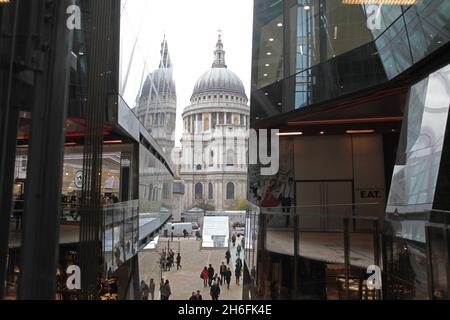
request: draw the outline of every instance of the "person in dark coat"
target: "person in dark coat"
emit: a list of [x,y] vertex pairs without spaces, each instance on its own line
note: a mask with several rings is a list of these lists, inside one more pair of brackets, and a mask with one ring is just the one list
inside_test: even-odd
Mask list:
[[151,278],[150,281],[149,286],[149,290],[151,298],[151,300],[154,300],[155,296],[155,293],[156,285],[153,278]]
[[240,284],[241,270],[240,268],[236,268],[235,271],[236,283],[239,287]]
[[227,265],[229,265],[231,257],[231,254],[229,250],[227,250],[225,256],[227,263]]
[[231,281],[232,273],[230,268],[228,268],[228,269],[225,273],[224,277],[225,281],[227,284],[227,288],[229,291]]
[[243,263],[242,265],[242,261],[239,256],[236,260],[235,267],[235,269],[242,269]]
[[219,300],[220,292],[220,286],[218,281],[215,281],[212,285],[210,291],[210,293],[212,300]]
[[176,258],[177,270],[182,269],[181,262],[181,256],[179,252]]
[[220,267],[220,285],[222,286],[224,282],[224,277],[227,270],[227,268],[224,262],[223,261]]
[[191,297],[189,299],[190,301],[194,300],[198,300],[198,298],[195,292],[196,291],[193,291]]
[[215,273],[214,273],[215,271],[211,264],[209,264],[208,273],[208,284],[211,288],[213,278]]
[[166,280],[162,288],[161,293],[161,300],[169,300],[169,298],[172,294],[171,289],[169,282],[169,280]]
[[149,297],[150,292],[149,287],[145,282],[145,281],[142,280],[141,283],[141,289],[140,287],[141,295],[141,300],[143,300],[147,301]]

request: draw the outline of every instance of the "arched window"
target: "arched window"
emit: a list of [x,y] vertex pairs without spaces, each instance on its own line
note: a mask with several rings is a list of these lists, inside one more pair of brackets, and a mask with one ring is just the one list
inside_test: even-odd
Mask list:
[[202,200],[203,198],[203,185],[201,183],[197,183],[196,185],[195,183],[195,199],[198,200]]
[[231,182],[230,181],[227,185],[227,200],[231,200],[235,199],[235,187],[233,183]]
[[208,188],[208,199],[211,200],[213,199],[213,184],[211,183],[209,183]]
[[227,152],[227,166],[234,166],[234,151],[230,149]]
[[203,125],[203,130],[205,131],[209,131],[210,127],[209,118],[207,115],[205,118],[204,116]]

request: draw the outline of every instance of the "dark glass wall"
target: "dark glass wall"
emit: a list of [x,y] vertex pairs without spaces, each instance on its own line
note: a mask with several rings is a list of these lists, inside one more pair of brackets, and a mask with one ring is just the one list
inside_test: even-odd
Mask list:
[[450,2],[426,0],[411,6],[384,5],[378,8],[380,14],[374,23],[374,5],[352,5],[344,4],[340,1],[293,1],[285,0],[276,4],[275,8],[269,1],[255,1],[255,24],[254,29],[253,92],[251,104],[252,112],[252,121],[259,121],[315,104],[325,102],[383,84],[395,78],[449,42],[450,38]]
[[443,199],[448,197],[448,173],[446,159],[442,154],[447,154],[448,144],[448,121],[450,102],[450,64],[411,87],[394,170],[386,212],[385,245],[385,264],[386,298],[391,299],[428,299],[442,298],[448,295],[447,271],[449,263],[446,235],[448,223],[446,217],[450,208]]

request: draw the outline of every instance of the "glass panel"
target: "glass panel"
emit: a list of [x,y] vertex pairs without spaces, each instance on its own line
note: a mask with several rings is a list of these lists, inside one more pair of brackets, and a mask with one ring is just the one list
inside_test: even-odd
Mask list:
[[445,300],[449,298],[448,278],[449,274],[448,266],[449,262],[448,253],[448,245],[445,233],[447,230],[443,228],[436,228],[430,227],[428,235],[429,235],[428,241],[430,248],[431,271],[433,283],[432,284],[432,298],[438,300]]
[[450,65],[449,65],[412,87],[410,91],[407,111],[401,135],[396,164],[394,171],[387,208],[388,218],[394,220],[391,227],[402,237],[416,241],[425,242],[425,236],[424,221],[410,221],[406,220],[396,221],[398,215],[408,215],[431,210],[435,197],[436,187],[448,117],[448,104],[450,100]]
[[254,64],[253,81],[257,88],[262,88],[283,78],[283,46],[284,28],[283,9],[284,1],[259,0],[255,2],[254,43],[256,52],[254,55]]

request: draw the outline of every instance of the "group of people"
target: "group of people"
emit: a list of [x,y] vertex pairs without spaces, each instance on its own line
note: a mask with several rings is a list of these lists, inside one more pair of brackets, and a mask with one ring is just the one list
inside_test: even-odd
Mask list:
[[116,194],[105,194],[101,196],[101,203],[104,205],[108,205],[113,204],[121,202],[120,201]]
[[245,248],[245,239],[243,236],[241,239],[240,244],[237,244],[237,247],[236,246],[237,240],[237,238],[235,234],[233,234],[232,237],[232,243],[233,247],[236,247],[236,255],[236,256],[240,256],[240,254],[243,248]]
[[[225,256],[227,263],[222,262],[219,268],[219,274],[210,263],[208,268],[206,265],[201,272],[200,277],[203,281],[204,287],[205,289],[208,285],[210,288],[210,295],[213,300],[218,300],[220,296],[221,286],[224,286],[226,284],[228,291],[230,289],[230,285],[232,276],[232,271],[230,265],[231,254],[228,249]],[[242,270],[243,264],[239,255],[236,259],[234,270],[236,281],[236,285],[240,286],[240,281]]]
[[167,250],[163,250],[161,253],[160,262],[161,269],[166,272],[171,270],[172,267],[175,267],[175,262],[176,264],[177,270],[182,269],[181,260],[181,255],[182,254],[178,253],[177,254],[171,249]]
[[[225,261],[222,261],[217,271],[212,264],[204,267],[200,274],[200,277],[203,281],[204,288],[209,287],[209,293],[212,300],[219,300],[222,287],[226,285],[227,290],[230,290],[230,285],[232,280],[233,274],[231,258],[232,256],[230,250],[227,250],[225,254]],[[171,249],[165,249],[161,251],[160,258],[160,263],[162,271],[169,271],[176,265],[178,270],[182,268],[181,263],[181,255],[173,250]],[[239,287],[243,267],[243,263],[240,256],[242,248],[244,247],[244,239],[241,239],[237,245],[237,237],[233,234],[232,241],[233,247],[236,247],[236,258],[234,266],[235,283]],[[154,279],[151,279],[149,284],[146,284],[143,280],[141,283],[141,298],[144,300],[155,299],[155,284]],[[160,286],[160,292],[161,300],[168,300],[172,294],[171,288],[168,280],[161,279]],[[204,300],[200,290],[192,291],[192,293],[188,300]]]
[[[156,285],[154,279],[150,279],[150,280],[149,284],[146,284],[142,279],[140,287],[141,299],[142,300],[149,300],[149,297],[151,300],[155,300],[155,293]],[[172,294],[172,293],[169,280],[161,278],[160,285],[160,296],[161,300],[169,300],[169,299]]]
[[190,296],[189,300],[199,301],[197,300],[203,300],[203,298],[201,294],[200,290],[197,290],[197,292],[193,291],[191,297]]

